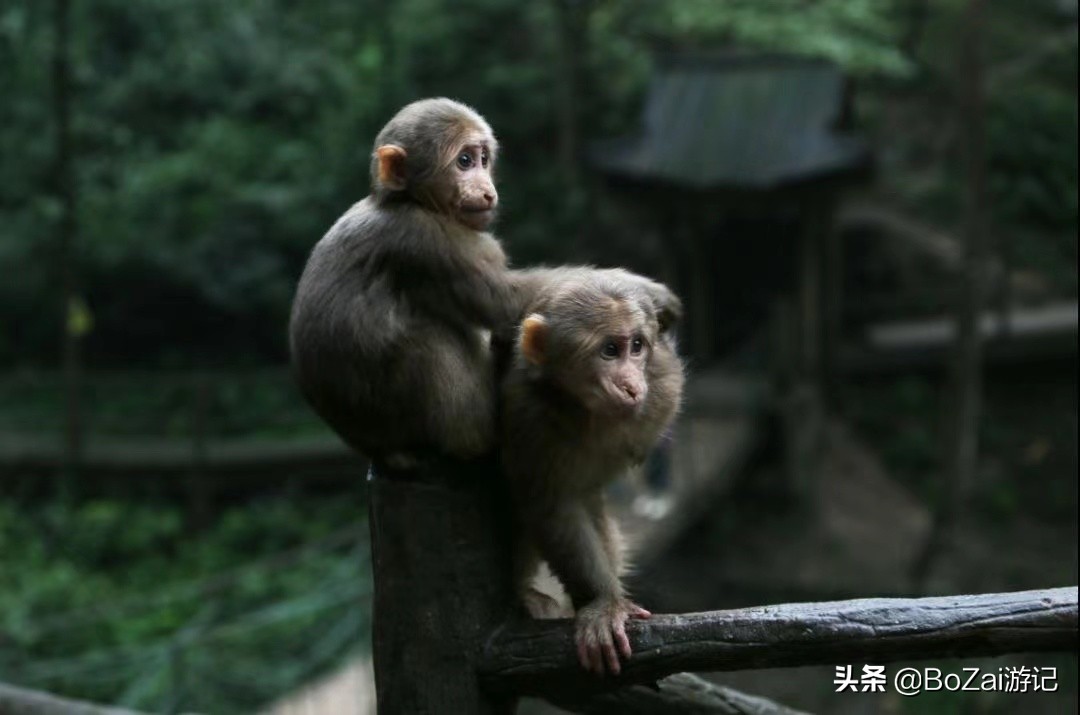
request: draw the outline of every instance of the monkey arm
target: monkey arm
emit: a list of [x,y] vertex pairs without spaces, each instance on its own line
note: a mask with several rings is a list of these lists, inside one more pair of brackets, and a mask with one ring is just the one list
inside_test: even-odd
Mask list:
[[518,321],[520,312],[510,285],[497,270],[474,270],[470,273],[448,276],[442,290],[433,295],[429,307],[436,312],[446,314],[450,317],[462,316],[472,322],[494,330],[502,330]]
[[508,278],[515,302],[519,306],[519,310],[522,314],[528,307],[554,280],[563,275],[570,269],[564,268],[556,268],[537,267],[525,269],[513,269],[508,271]]
[[599,494],[588,500],[576,499],[559,503],[537,522],[533,532],[541,553],[570,596],[575,608],[575,643],[579,661],[586,670],[599,674],[621,672],[620,656],[627,659],[631,654],[631,647],[626,631],[626,621],[631,618],[648,618],[651,614],[624,596],[618,572],[621,546],[618,542],[617,531],[611,528]]
[[471,243],[468,249],[447,248],[447,242],[467,240],[454,235],[447,235],[437,223],[417,221],[418,230],[412,234],[404,233],[394,248],[395,254],[384,262],[394,271],[394,282],[399,292],[408,296],[410,301],[422,310],[451,324],[472,327],[480,326],[494,330],[505,328],[518,320],[520,310],[517,306],[505,264],[505,256],[495,240],[488,236]]
[[612,561],[610,545],[605,542],[605,534],[598,527],[586,504],[578,500],[564,500],[552,504],[530,520],[530,531],[541,554],[562,583],[577,609],[599,598],[618,598],[623,594],[616,566]]

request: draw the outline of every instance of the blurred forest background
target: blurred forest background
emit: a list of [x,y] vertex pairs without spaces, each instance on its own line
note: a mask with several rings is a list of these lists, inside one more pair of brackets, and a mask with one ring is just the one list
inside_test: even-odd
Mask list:
[[[0,17],[0,682],[154,712],[252,712],[331,671],[367,649],[370,584],[363,471],[303,403],[289,378],[285,329],[294,284],[312,245],[350,204],[366,195],[372,137],[401,104],[439,94],[469,102],[488,118],[501,141],[499,235],[515,264],[578,262],[624,265],[673,283],[688,302],[688,349],[693,374],[735,373],[766,385],[755,419],[765,435],[724,495],[649,574],[652,610],[714,608],[795,598],[1018,589],[1076,584],[1077,8],[1075,0],[987,1],[975,32],[968,0],[460,0],[309,0],[142,0],[3,0]],[[798,289],[791,256],[800,252],[766,191],[751,222],[708,223],[715,196],[697,194],[694,223],[672,213],[671,184],[618,181],[603,160],[613,138],[639,136],[651,86],[666,57],[732,53],[825,60],[846,79],[835,127],[862,141],[867,159],[860,175],[835,190],[826,233],[839,243],[818,275],[844,288],[843,307],[828,315],[829,371],[807,378],[826,454],[814,472],[848,464],[844,495],[866,470],[884,475],[888,496],[869,501],[907,504],[909,531],[881,532],[867,543],[891,545],[915,533],[927,553],[905,556],[915,579],[903,585],[830,564],[850,563],[827,546],[800,564],[818,579],[781,581],[764,566],[808,528],[806,489],[779,452],[808,459],[789,408],[802,383],[777,366],[776,296]],[[799,707],[848,713],[828,697],[832,675],[819,672],[800,692],[784,693],[779,672],[753,680],[752,689]],[[891,702],[892,712],[1013,712],[1015,703],[974,696]],[[705,292],[669,255],[703,237],[723,247],[701,266],[715,284]],[[990,316],[1029,311],[1031,319],[974,340],[983,310]],[[955,316],[972,329],[928,347],[918,341]],[[1061,661],[1062,688],[1075,697],[1075,658]],[[739,540],[756,524],[774,525],[748,547]],[[968,434],[979,449],[967,455],[956,435]]]

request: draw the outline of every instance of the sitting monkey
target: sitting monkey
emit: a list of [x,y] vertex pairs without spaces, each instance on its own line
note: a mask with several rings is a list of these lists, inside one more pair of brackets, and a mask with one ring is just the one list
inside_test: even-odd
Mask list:
[[498,241],[488,232],[499,201],[492,177],[498,144],[488,123],[471,108],[447,98],[421,100],[405,106],[377,135],[371,162],[372,193],[341,216],[314,248],[298,284],[290,320],[290,344],[294,371],[302,392],[318,414],[351,446],[374,460],[399,468],[414,465],[418,456],[447,453],[460,458],[476,457],[492,449],[495,435],[495,383],[490,350],[491,331],[509,329],[521,316],[521,298],[510,282],[506,257]]
[[575,640],[581,666],[596,673],[620,672],[619,656],[631,655],[625,625],[628,618],[648,618],[649,612],[629,600],[623,591],[624,549],[617,525],[607,512],[603,487],[641,461],[670,425],[680,404],[684,375],[669,329],[678,315],[679,300],[663,286],[619,270],[554,269],[529,306],[502,389],[502,462],[519,519],[520,535],[515,580],[524,605],[535,618],[557,615],[557,603],[530,586],[542,558],[567,591],[576,612]]

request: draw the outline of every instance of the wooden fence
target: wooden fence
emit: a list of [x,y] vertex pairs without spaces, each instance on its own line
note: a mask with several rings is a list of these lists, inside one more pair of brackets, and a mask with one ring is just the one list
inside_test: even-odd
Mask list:
[[852,662],[880,663],[927,658],[981,656],[1040,651],[1077,651],[1077,587],[1011,593],[905,599],[874,599],[786,605],[679,615],[661,615],[629,625],[634,654],[619,677],[598,678],[582,671],[574,655],[571,621],[533,621],[516,614],[510,580],[510,524],[495,465],[442,465],[411,474],[380,473],[372,476],[371,521],[375,586],[373,642],[378,709],[381,714],[452,713],[464,715],[511,712],[518,697],[532,694],[578,713],[792,713],[781,705],[711,684],[680,671],[715,671]]
[[[620,676],[600,678],[583,672],[574,654],[572,621],[532,621],[516,610],[510,578],[511,526],[496,464],[444,464],[417,472],[373,474],[370,499],[373,564],[375,581],[373,642],[377,704],[380,715],[428,714],[481,715],[510,713],[521,696],[536,696],[573,712],[663,715],[667,713],[785,715],[796,712],[774,702],[716,685],[683,671],[717,671],[851,663],[880,664],[929,658],[988,656],[1039,651],[1077,652],[1078,594],[1076,586],[1010,593],[914,598],[880,598],[766,606],[723,611],[658,616],[628,624],[634,652]],[[0,712],[4,715],[132,715],[136,714],[0,685]]]

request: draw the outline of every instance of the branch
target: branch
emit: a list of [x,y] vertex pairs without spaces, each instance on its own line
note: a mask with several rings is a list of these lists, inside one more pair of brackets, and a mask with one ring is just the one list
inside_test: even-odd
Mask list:
[[807,715],[801,711],[791,709],[762,697],[749,695],[724,686],[712,683],[690,673],[678,673],[658,681],[654,687],[635,685],[585,698],[579,692],[573,696],[553,697],[549,694],[544,697],[561,708],[587,715]]
[[493,633],[478,666],[487,686],[497,691],[557,698],[559,694],[601,692],[636,683],[646,683],[680,671],[715,671],[860,662],[878,664],[892,661],[942,657],[983,656],[1036,651],[1075,651],[1077,647],[1078,596],[1077,586],[1010,593],[904,599],[873,599],[782,605],[678,615],[666,615],[630,623],[629,629],[634,653],[619,678],[596,679],[580,670],[572,643],[573,626],[569,621],[525,621],[512,623]]
[[1032,50],[1026,54],[996,66],[988,68],[984,75],[984,81],[986,89],[996,89],[1008,82],[1019,80],[1023,75],[1036,68],[1050,57],[1069,46],[1077,44],[1078,32],[1077,28],[1074,24],[1063,31],[1049,37],[1042,42],[1033,46]]
[[90,703],[57,697],[47,693],[20,688],[0,683],[0,713],[7,715],[139,715],[131,710],[100,706]]

